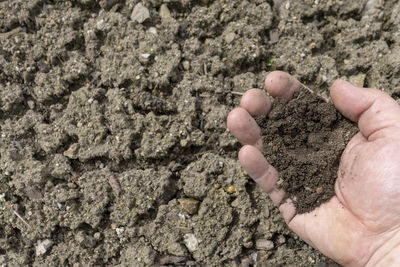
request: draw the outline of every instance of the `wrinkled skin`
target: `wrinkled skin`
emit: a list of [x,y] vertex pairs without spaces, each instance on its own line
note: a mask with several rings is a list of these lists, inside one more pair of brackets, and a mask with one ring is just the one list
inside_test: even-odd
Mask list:
[[[278,172],[266,160],[260,151],[262,149],[261,132],[253,117],[260,115],[267,115],[271,108],[271,101],[262,90],[254,89],[249,90],[242,97],[240,107],[233,110],[228,116],[227,123],[229,130],[243,145],[239,153],[239,159],[243,167],[248,173],[264,190],[278,207],[290,228],[309,244],[342,265],[351,266],[400,266],[400,107],[389,95],[376,89],[362,88],[356,87],[344,81],[338,80],[331,86],[330,95],[336,108],[345,116],[358,124],[359,131],[348,144],[342,155],[335,187],[335,196],[329,201],[309,213],[297,215],[291,199],[283,202],[284,192],[276,186]],[[300,83],[293,76],[276,70],[267,76],[265,84],[267,90],[272,97],[290,99],[295,91],[301,88]]]

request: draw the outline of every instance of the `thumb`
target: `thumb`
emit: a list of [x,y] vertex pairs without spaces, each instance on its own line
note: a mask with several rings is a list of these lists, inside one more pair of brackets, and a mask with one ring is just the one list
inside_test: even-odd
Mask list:
[[351,120],[358,123],[359,130],[370,142],[379,138],[388,137],[400,138],[400,105],[392,98],[388,94],[376,89],[357,87],[343,80],[337,80],[332,86],[330,92],[331,97],[336,108],[345,116]]

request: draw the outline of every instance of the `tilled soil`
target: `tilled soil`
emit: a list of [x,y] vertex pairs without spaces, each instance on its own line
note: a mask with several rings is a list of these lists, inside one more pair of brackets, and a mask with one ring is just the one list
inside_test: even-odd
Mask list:
[[8,266],[155,266],[159,265],[216,266],[325,266],[334,264],[304,243],[286,227],[278,211],[267,197],[243,172],[237,160],[239,145],[226,129],[225,121],[229,111],[239,103],[241,93],[252,87],[262,87],[264,78],[268,72],[276,69],[288,71],[322,95],[328,96],[328,87],[337,78],[348,79],[360,85],[382,88],[396,98],[400,96],[400,5],[399,1],[265,0],[237,1],[197,0],[116,0],[34,1],[12,0],[0,2],[0,265]]

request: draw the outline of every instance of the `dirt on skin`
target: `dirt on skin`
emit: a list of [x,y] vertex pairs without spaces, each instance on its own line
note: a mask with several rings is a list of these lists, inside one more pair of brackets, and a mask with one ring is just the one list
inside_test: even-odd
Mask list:
[[262,129],[262,138],[264,146],[263,153],[269,162],[278,170],[280,177],[278,184],[286,193],[286,197],[292,199],[296,208],[296,212],[300,214],[309,212],[330,199],[335,195],[334,188],[342,152],[347,144],[358,130],[354,124],[345,118],[335,109],[334,105],[302,86],[294,95],[292,100],[277,99],[273,103],[272,109],[268,116],[256,120]]
[[[381,88],[397,99],[400,95],[400,5],[399,1],[357,0],[348,1],[312,0],[201,0],[99,0],[46,1],[7,0],[0,3],[0,265],[7,266],[330,266],[335,264],[307,245],[288,229],[278,211],[269,199],[243,171],[236,158],[240,145],[226,129],[225,121],[229,111],[239,104],[240,94],[253,87],[262,88],[266,73],[277,69],[287,71],[322,95],[327,96],[330,84],[337,78],[347,79],[360,85]],[[142,9],[139,22],[132,13]]]

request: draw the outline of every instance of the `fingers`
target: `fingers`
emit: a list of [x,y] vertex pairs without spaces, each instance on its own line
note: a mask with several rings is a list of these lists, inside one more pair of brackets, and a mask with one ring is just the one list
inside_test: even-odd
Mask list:
[[332,86],[330,92],[333,102],[337,109],[345,116],[351,120],[357,122],[360,130],[364,137],[371,141],[384,137],[395,137],[399,136],[400,130],[400,106],[387,94],[376,89],[364,88],[357,87],[343,80],[337,80]]
[[240,106],[246,110],[250,115],[255,116],[267,115],[271,108],[271,102],[264,92],[258,89],[252,89],[250,90],[249,90],[243,95],[241,99]]
[[[243,146],[239,153],[239,160],[242,166],[247,172],[260,186],[264,191],[268,193],[272,193],[276,188],[276,183],[279,177],[278,173],[274,167],[270,165],[258,149],[252,146],[247,145]],[[277,199],[276,203],[279,203],[281,199]]]
[[261,131],[259,127],[253,118],[245,109],[241,108],[236,108],[229,113],[227,120],[227,124],[228,128],[233,135],[244,145],[252,145],[256,146],[260,149],[262,148]]
[[295,91],[299,90],[301,87],[301,83],[295,78],[289,74],[285,72],[279,71],[274,71],[267,75],[265,82],[265,87],[272,97],[277,98],[282,98],[287,100],[291,99]]
[[242,166],[247,172],[252,179],[267,193],[276,206],[277,205],[282,213],[284,218],[286,222],[290,222],[295,214],[295,209],[294,205],[291,200],[289,200],[283,203],[282,202],[285,196],[285,192],[277,187],[277,183],[279,175],[276,169],[268,163],[266,159],[256,147],[247,145],[240,150],[239,155],[239,160]]
[[[241,108],[234,109],[229,115],[227,121],[228,128],[235,137],[243,144],[254,145],[260,149],[262,148],[261,137],[261,131],[254,119],[251,117],[254,116],[267,115],[271,108],[271,102],[267,96],[265,95],[263,91],[256,89],[251,89],[244,94],[241,100]],[[301,84],[292,76],[287,73],[279,71],[274,71],[268,75],[265,82],[266,88],[270,94],[274,97],[284,98],[289,100],[293,95],[293,93],[301,87]]]

